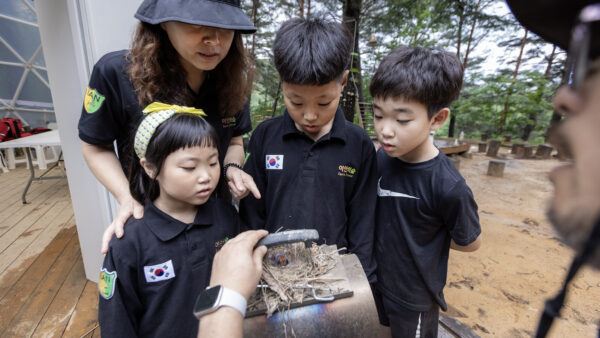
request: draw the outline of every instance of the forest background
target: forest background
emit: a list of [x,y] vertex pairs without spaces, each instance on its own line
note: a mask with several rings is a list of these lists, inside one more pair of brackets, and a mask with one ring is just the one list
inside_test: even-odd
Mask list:
[[344,91],[341,103],[347,119],[361,125],[373,136],[371,99],[368,88],[370,80],[382,58],[395,48],[404,45],[442,48],[457,55],[465,67],[464,85],[459,98],[451,105],[451,120],[436,132],[436,136],[453,137],[500,139],[509,134],[513,139],[538,144],[546,142],[548,129],[561,119],[553,112],[551,101],[553,94],[561,82],[566,55],[563,50],[545,42],[519,25],[503,0],[262,0],[242,0],[242,6],[257,28],[257,33],[245,37],[246,47],[254,58],[257,72],[252,93],[251,107],[253,126],[268,118],[282,114],[284,109],[280,82],[272,61],[272,46],[275,34],[282,22],[294,17],[309,17],[317,13],[331,15],[345,24],[354,38],[350,70],[351,80]]

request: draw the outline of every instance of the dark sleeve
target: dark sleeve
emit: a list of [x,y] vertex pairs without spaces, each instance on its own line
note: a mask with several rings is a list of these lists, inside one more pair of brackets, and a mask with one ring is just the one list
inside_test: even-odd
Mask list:
[[116,65],[108,64],[103,57],[94,67],[84,98],[83,106],[78,126],[80,139],[90,144],[99,145],[111,144],[127,126],[118,118],[122,115],[121,108],[121,96],[115,88],[118,84]]
[[362,265],[369,282],[372,283],[376,281],[376,263],[373,257],[373,245],[374,241],[376,194],[377,170],[377,165],[374,148],[369,140],[367,145],[363,145],[363,161],[357,173],[357,181],[351,198],[349,203],[346,207],[346,213],[348,218],[347,229],[348,248],[349,252],[357,255]]
[[262,156],[263,132],[264,128],[259,127],[253,133],[249,142],[247,158],[244,167],[244,171],[249,174],[253,178],[256,185],[261,194],[261,199],[256,199],[253,194],[249,194],[240,201],[240,206],[239,210],[242,222],[247,228],[241,230],[254,229],[261,229],[265,228],[266,216],[266,208],[265,204],[267,184],[266,180],[264,156]]
[[236,123],[233,132],[233,137],[240,136],[246,133],[251,131],[252,129],[250,114],[249,107],[250,105],[248,101],[245,105],[242,110],[239,111],[236,115]]
[[113,279],[114,287],[110,287],[111,283],[104,283],[101,279],[99,283],[99,301],[98,316],[103,336],[112,337],[136,337],[139,330],[139,322],[143,312],[143,307],[138,295],[136,288],[137,282],[137,271],[135,267],[120,260],[111,242],[108,253],[105,257],[101,273],[102,280],[102,272],[109,275],[114,275]]
[[461,246],[466,246],[476,240],[481,233],[481,229],[478,214],[478,208],[471,190],[464,181],[458,181],[454,187],[444,194],[444,197],[441,203],[441,210],[444,223],[448,228],[450,234],[455,243]]

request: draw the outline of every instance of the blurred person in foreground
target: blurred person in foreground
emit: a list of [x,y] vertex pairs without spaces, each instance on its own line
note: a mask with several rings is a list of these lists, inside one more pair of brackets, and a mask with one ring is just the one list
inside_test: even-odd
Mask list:
[[555,298],[548,301],[537,332],[537,337],[544,337],[550,328],[554,317],[558,316],[566,294],[567,285],[584,263],[600,269],[600,181],[597,177],[600,173],[600,85],[600,2],[577,0],[573,1],[555,0],[543,0],[527,1],[507,0],[510,9],[523,26],[550,42],[568,51],[565,73],[564,85],[558,90],[553,101],[555,110],[566,116],[558,128],[552,133],[551,140],[561,153],[571,159],[570,163],[558,167],[551,171],[550,178],[555,188],[548,212],[549,219],[568,245],[575,249],[576,256],[569,270],[562,290]]

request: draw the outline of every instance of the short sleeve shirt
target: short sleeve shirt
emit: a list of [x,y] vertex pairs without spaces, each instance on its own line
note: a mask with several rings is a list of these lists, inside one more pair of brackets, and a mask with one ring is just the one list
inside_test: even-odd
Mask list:
[[125,236],[120,239],[113,237],[102,267],[99,285],[99,319],[103,335],[110,337],[145,337],[149,336],[164,337],[197,337],[198,320],[193,316],[193,308],[196,297],[209,283],[213,257],[218,249],[229,239],[234,237],[239,233],[240,221],[234,207],[218,199],[211,198],[208,202],[200,206],[193,224],[185,224],[169,216],[150,203],[146,204],[144,218],[140,219],[130,218],[125,226],[127,230]]
[[371,283],[375,277],[372,256],[374,229],[374,220],[376,177],[375,149],[371,140],[361,128],[345,120],[343,113],[339,108],[335,115],[331,131],[316,142],[297,129],[287,111],[282,115],[263,122],[253,132],[248,149],[249,155],[244,168],[253,178],[262,195],[262,199],[255,199],[251,194],[240,201],[240,215],[245,222],[256,229],[263,228],[273,232],[281,228],[286,230],[299,229],[317,229],[323,243],[334,244],[357,255]]
[[[144,107],[139,106],[137,95],[129,78],[127,72],[128,67],[127,50],[122,50],[105,54],[95,65],[85,94],[83,107],[78,127],[80,139],[90,144],[97,145],[109,145],[116,140],[119,159],[125,170],[132,156],[133,139],[137,127],[143,116],[142,111]],[[206,119],[215,129],[220,140],[220,162],[222,163],[232,137],[240,136],[251,130],[251,123],[248,104],[234,116],[225,117],[220,114],[218,107],[217,92],[214,83],[209,74],[196,97],[194,107],[203,109],[207,115]],[[171,102],[164,102],[172,104],[178,104]]]
[[447,275],[449,250],[451,239],[463,247],[473,242],[481,232],[477,210],[477,205],[470,190],[465,181],[449,159],[442,153],[428,161],[412,164],[390,156],[381,148],[377,153],[378,169],[375,254],[378,270],[378,287],[384,296],[414,311],[427,311],[436,303],[445,311],[446,307],[443,291]]

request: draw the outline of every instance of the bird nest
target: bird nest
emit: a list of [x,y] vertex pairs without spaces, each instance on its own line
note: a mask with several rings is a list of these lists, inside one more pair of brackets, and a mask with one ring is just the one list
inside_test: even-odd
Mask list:
[[313,244],[307,249],[303,243],[293,243],[270,248],[263,261],[263,271],[259,287],[250,299],[248,308],[252,310],[263,309],[269,318],[274,312],[287,310],[291,308],[292,304],[300,304],[308,300],[332,300],[332,284],[344,278],[324,276],[330,271],[336,267],[339,255],[338,251],[343,249],[335,249],[330,246]]

